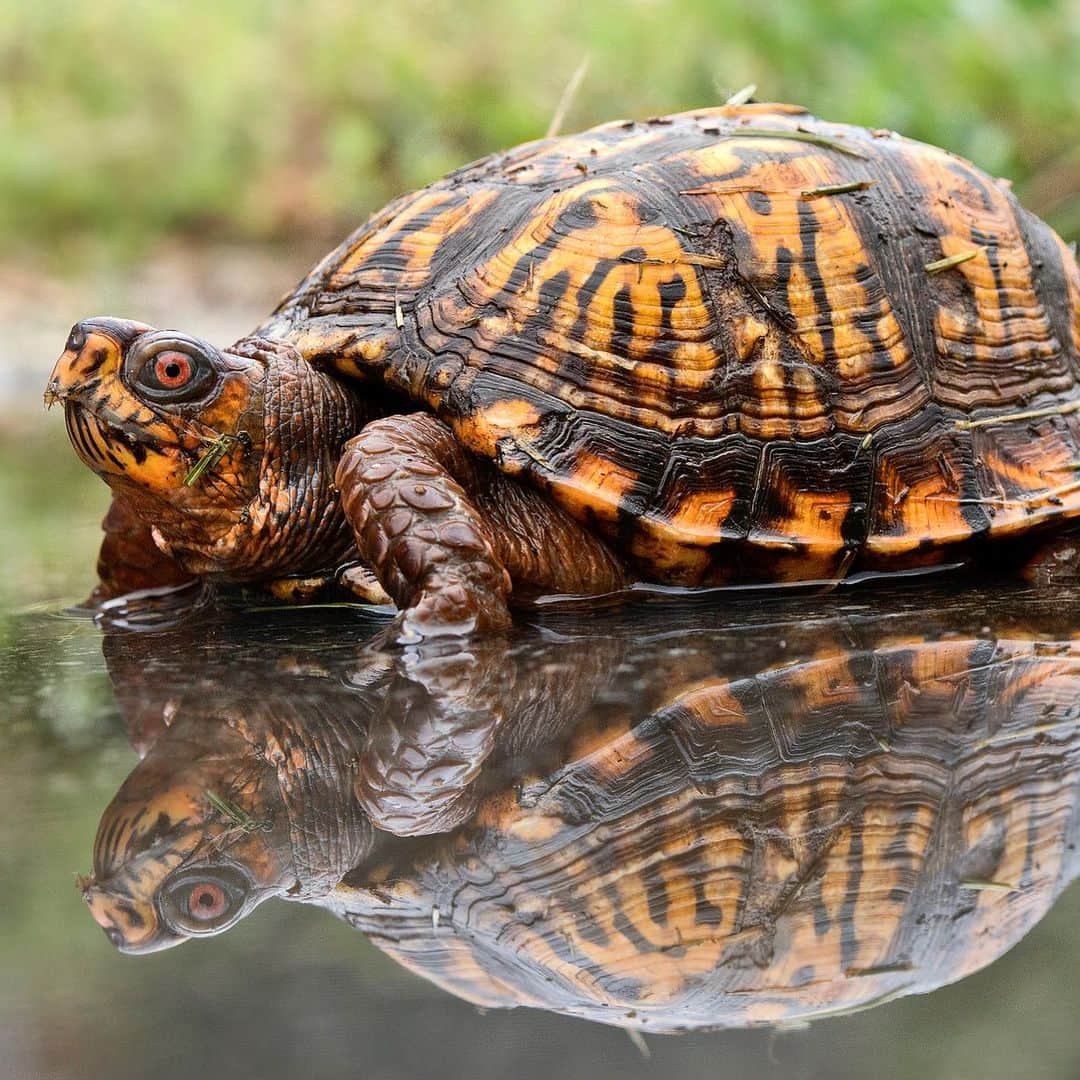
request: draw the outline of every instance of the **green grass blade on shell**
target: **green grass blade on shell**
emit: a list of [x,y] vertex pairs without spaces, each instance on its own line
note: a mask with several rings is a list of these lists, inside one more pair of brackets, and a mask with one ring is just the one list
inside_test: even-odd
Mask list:
[[724,137],[733,138],[752,137],[772,139],[784,139],[805,142],[857,158],[866,158],[866,154],[852,146],[816,133],[804,131],[799,129],[769,128],[746,126],[724,132]]
[[974,259],[979,254],[979,250],[969,250],[928,263],[924,265],[925,272],[932,275],[943,272]]
[[827,185],[815,188],[805,189],[800,192],[800,197],[805,200],[809,200],[824,197],[862,191],[878,183],[872,178],[834,185]]
[[1013,893],[1022,891],[1021,887],[1010,883],[991,880],[965,880],[960,882],[960,888],[973,891],[977,891],[1001,893]]

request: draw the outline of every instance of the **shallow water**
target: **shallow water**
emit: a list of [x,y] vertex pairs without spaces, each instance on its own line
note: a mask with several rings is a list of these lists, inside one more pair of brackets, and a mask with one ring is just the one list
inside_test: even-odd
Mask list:
[[[351,610],[211,611],[176,629],[151,633],[104,631],[47,603],[0,617],[0,715],[7,751],[0,759],[0,878],[5,914],[0,941],[0,1056],[12,1077],[251,1075],[490,1076],[1077,1076],[1080,1068],[1075,1019],[1080,951],[1077,836],[1080,831],[1080,643],[1074,640],[1077,595],[1010,588],[959,593],[915,583],[818,598],[651,604],[601,612],[546,612],[527,617],[511,638],[385,653],[366,647],[382,622]],[[220,933],[147,955],[123,956],[95,923],[72,876],[91,871],[98,821],[104,819],[94,882],[82,884],[116,940],[142,950],[207,924],[174,906],[205,894],[168,889],[195,865],[221,870],[242,893],[235,922]],[[680,1027],[727,1029],[670,1036],[649,1032]],[[645,1032],[642,1048],[614,1023]]]

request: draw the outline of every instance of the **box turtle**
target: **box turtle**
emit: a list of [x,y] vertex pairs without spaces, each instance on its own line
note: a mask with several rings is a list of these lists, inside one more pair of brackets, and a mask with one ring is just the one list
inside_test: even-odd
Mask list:
[[[1064,604],[976,592],[969,600],[940,595],[902,611],[799,609],[779,619],[771,612],[717,629],[712,614],[620,622],[601,612],[585,634],[521,631],[509,643],[493,635],[465,651],[436,640],[399,654],[373,651],[351,659],[330,619],[295,633],[306,645],[283,655],[280,628],[260,643],[249,622],[182,635],[127,635],[106,639],[110,675],[143,755],[102,817],[84,893],[93,916],[121,950],[148,952],[222,932],[273,896],[323,906],[349,922],[402,964],[469,1000],[491,1006],[528,1005],[646,1030],[793,1023],[933,989],[989,964],[1031,929],[1078,872],[1080,647]],[[209,659],[205,667],[177,660],[194,652]]]
[[273,586],[296,594],[329,579],[398,604],[401,638],[506,625],[510,595],[607,592],[637,581],[683,586],[816,581],[957,562],[980,554],[1017,564],[1028,552],[1003,541],[1041,536],[1080,515],[1080,274],[1074,256],[1048,226],[1021,208],[1006,185],[952,154],[893,134],[820,121],[794,105],[746,103],[637,122],[617,122],[490,156],[389,204],[325,258],[254,333],[226,349],[124,319],[92,318],[75,325],[45,394],[64,403],[74,449],[113,488],[97,598],[192,577]]

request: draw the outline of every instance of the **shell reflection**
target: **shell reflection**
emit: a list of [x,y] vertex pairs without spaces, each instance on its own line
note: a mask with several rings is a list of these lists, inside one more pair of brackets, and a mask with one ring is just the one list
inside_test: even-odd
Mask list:
[[106,639],[110,669],[134,744],[146,754],[103,816],[85,892],[93,913],[119,947],[141,953],[224,930],[270,896],[301,900],[331,909],[406,966],[466,999],[489,1006],[528,1005],[650,1030],[790,1023],[868,1006],[954,981],[993,961],[1031,929],[1077,872],[1080,646],[1069,627],[1076,598],[1015,593],[1004,598],[925,596],[898,612],[820,601],[725,618],[695,613],[590,616],[587,632],[565,620],[497,639],[384,654],[353,645],[358,624],[346,622],[272,634],[243,623]]

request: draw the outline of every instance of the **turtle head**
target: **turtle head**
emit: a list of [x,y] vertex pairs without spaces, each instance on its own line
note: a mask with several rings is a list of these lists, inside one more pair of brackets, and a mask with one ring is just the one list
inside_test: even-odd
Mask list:
[[326,559],[335,540],[341,547],[348,532],[331,486],[337,449],[355,430],[356,404],[348,390],[312,368],[290,346],[249,337],[226,351],[180,332],[156,330],[142,323],[112,318],[91,318],[74,325],[45,391],[46,404],[63,403],[69,437],[79,457],[126,500],[149,527],[155,544],[189,573],[249,581],[307,570],[314,555]]
[[348,871],[362,862],[373,843],[373,829],[352,788],[366,726],[343,712],[338,695],[324,704],[290,682],[283,691],[267,689],[265,680],[243,681],[233,691],[201,680],[178,698],[171,694],[166,707],[171,717],[104,810],[94,842],[92,872],[78,881],[92,916],[121,952],[149,953],[226,931],[270,897],[313,902],[333,891]]
[[290,866],[287,817],[276,804],[277,787],[267,769],[238,772],[238,757],[251,748],[227,729],[216,732],[215,749],[208,752],[203,738],[181,735],[161,751],[159,742],[129,776],[103,814],[94,845],[92,874],[78,881],[92,916],[120,951],[137,955],[173,947],[192,937],[212,936],[228,929],[268,897],[282,894],[294,881]]

